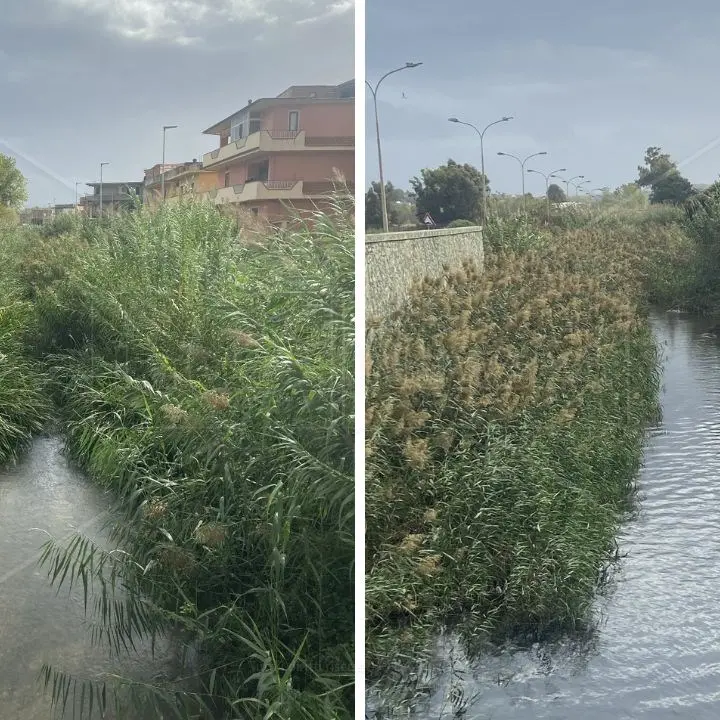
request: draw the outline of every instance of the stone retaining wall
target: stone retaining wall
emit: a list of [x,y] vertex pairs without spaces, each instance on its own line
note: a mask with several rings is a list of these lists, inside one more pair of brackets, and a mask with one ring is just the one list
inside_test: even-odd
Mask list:
[[443,266],[458,267],[466,260],[473,260],[478,267],[482,269],[484,256],[482,230],[480,226],[469,227],[366,235],[365,246],[366,288],[366,319],[381,319],[400,307],[406,302],[413,282],[428,276],[435,279],[443,274]]

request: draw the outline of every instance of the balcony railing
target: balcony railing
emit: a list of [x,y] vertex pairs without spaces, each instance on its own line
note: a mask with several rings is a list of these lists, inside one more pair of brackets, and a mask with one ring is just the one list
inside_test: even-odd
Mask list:
[[355,143],[355,139],[354,136],[305,136],[305,147],[354,147]]
[[303,194],[307,196],[324,196],[347,188],[347,192],[354,193],[354,183],[350,182],[345,183],[322,181],[303,181]]
[[262,132],[265,132],[273,139],[281,140],[294,139],[300,134],[300,130],[283,130],[267,129]]
[[295,180],[290,180],[286,181],[266,181],[262,184],[269,190],[289,190],[293,188],[299,181]]

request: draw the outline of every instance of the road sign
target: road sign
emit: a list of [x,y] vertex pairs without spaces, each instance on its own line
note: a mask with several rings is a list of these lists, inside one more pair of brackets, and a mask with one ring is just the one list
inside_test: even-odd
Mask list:
[[436,225],[435,221],[433,219],[429,213],[426,213],[423,221],[424,223],[428,228]]

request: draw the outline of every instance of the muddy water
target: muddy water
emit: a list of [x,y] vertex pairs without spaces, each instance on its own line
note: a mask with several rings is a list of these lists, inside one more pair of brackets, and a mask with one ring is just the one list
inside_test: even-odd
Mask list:
[[148,679],[160,673],[170,672],[173,659],[166,647],[153,658],[148,648],[142,648],[134,656],[110,660],[105,649],[92,647],[90,633],[84,622],[82,593],[56,592],[50,585],[45,572],[37,564],[41,546],[48,538],[48,533],[57,538],[68,537],[78,531],[103,543],[111,500],[68,463],[62,453],[62,441],[52,438],[39,438],[17,466],[0,472],[0,719],[5,720],[48,720],[53,717],[48,698],[37,679],[43,663],[84,678],[96,677],[103,673],[112,673],[137,679]]
[[453,636],[440,639],[435,654],[435,667],[415,683],[413,691],[385,701],[385,712],[368,717],[453,718],[507,720],[669,720],[673,718],[708,720],[720,718],[720,340],[702,336],[708,322],[680,315],[657,314],[651,318],[657,339],[664,348],[663,420],[649,434],[639,481],[640,499],[638,515],[626,523],[620,541],[621,552],[626,554],[606,596],[598,600],[599,621],[595,635],[588,642],[570,638],[525,648],[507,646],[471,659]]

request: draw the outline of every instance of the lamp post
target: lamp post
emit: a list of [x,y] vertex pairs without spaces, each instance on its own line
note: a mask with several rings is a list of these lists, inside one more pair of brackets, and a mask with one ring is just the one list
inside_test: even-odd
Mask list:
[[110,164],[107,162],[100,162],[100,177],[99,200],[99,219],[103,218],[102,217],[103,209],[102,204],[103,206],[103,167]]
[[547,155],[547,151],[541,151],[543,152],[534,153],[521,160],[520,158],[508,153],[500,152],[496,153],[501,156],[506,156],[515,159],[521,165],[522,188],[523,214],[527,217],[526,207],[525,186],[525,165],[528,160],[534,157]]
[[415,68],[423,64],[421,62],[406,62],[403,66],[392,70],[384,74],[377,82],[374,88],[366,79],[365,83],[373,96],[378,157],[380,181],[381,208],[382,210],[383,230],[387,233],[389,229],[387,206],[382,160],[382,158],[377,100],[377,95],[379,87],[383,80],[393,74],[408,69]]
[[549,182],[550,178],[554,177],[559,179],[555,173],[567,171],[564,167],[551,172],[547,174],[541,172],[533,169],[527,169],[527,173],[534,173],[539,174],[544,177],[545,181],[546,189],[545,197],[546,195],[547,213],[547,218],[548,224],[550,221],[550,210],[551,208],[549,196]]
[[576,192],[576,197],[578,197],[580,189],[582,185],[592,182],[589,180],[584,180],[579,183],[571,183],[574,185]]
[[165,159],[166,137],[166,131],[170,129],[174,129],[178,127],[177,125],[164,125],[163,128],[162,158],[161,173],[161,199],[164,204],[165,198]]
[[477,133],[480,138],[481,164],[481,172],[483,180],[482,189],[482,219],[484,224],[487,217],[487,194],[486,190],[487,182],[484,163],[484,147],[483,142],[485,132],[494,125],[512,120],[513,116],[505,116],[489,124],[481,131],[474,125],[470,123],[462,121],[455,117],[448,118],[449,122],[465,125],[472,128]]
[[81,183],[77,180],[75,183],[75,210],[77,213],[78,201],[78,187]]
[[569,198],[569,186],[573,181],[574,180],[578,179],[582,179],[586,176],[582,175],[578,175],[571,178],[567,180],[560,178],[562,182],[566,183],[566,198]]

